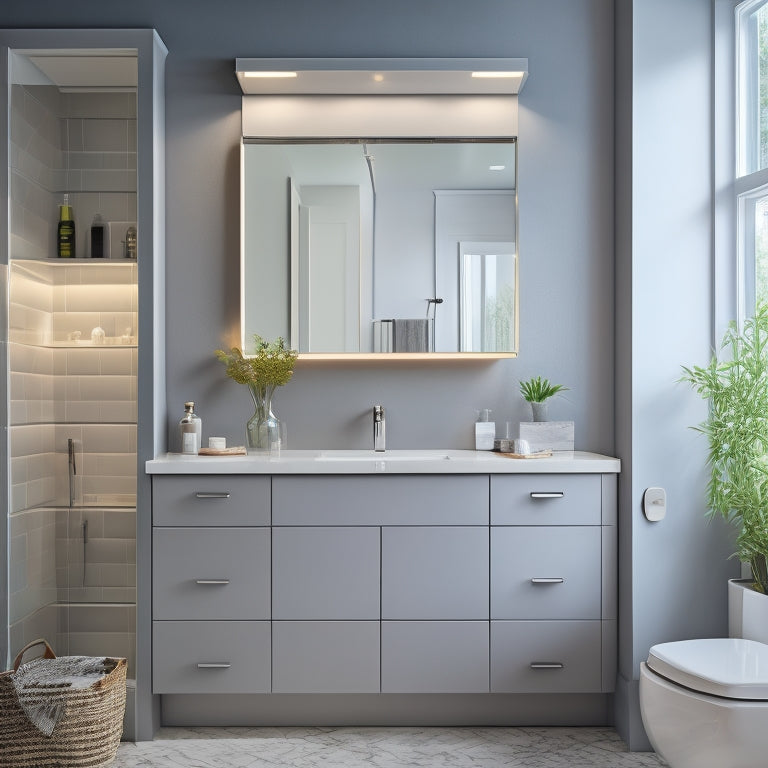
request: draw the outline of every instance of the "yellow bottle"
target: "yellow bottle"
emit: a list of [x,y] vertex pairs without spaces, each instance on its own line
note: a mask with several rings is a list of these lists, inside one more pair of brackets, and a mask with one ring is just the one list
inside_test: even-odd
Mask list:
[[60,210],[60,216],[57,231],[57,255],[61,258],[75,258],[75,225],[72,208],[69,204],[67,194],[64,194],[64,204],[59,206]]

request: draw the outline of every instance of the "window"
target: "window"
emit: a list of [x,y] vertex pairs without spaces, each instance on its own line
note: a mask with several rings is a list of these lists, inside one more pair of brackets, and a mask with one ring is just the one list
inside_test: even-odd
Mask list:
[[768,300],[768,0],[749,0],[736,7],[736,35],[738,54],[737,77],[737,170],[736,191],[738,198],[740,264],[742,268],[742,315],[751,313],[757,301]]

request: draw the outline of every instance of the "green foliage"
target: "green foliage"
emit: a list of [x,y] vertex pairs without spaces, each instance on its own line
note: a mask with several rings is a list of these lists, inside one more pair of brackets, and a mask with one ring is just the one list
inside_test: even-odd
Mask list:
[[520,381],[520,390],[523,397],[527,402],[532,402],[541,403],[561,391],[567,391],[568,388],[563,385],[553,385],[547,380],[539,376],[525,381]]
[[287,383],[291,377],[298,352],[286,347],[284,339],[280,336],[273,342],[268,342],[258,335],[254,333],[254,354],[245,356],[239,348],[234,347],[228,352],[221,350],[215,350],[216,357],[225,364],[227,375],[235,381],[262,390],[272,389]]
[[753,317],[745,321],[740,331],[734,322],[729,326],[722,343],[719,356],[715,354],[707,366],[684,367],[682,380],[690,383],[702,398],[710,400],[708,419],[695,428],[707,437],[709,447],[707,460],[711,470],[707,491],[709,514],[722,516],[738,528],[737,555],[741,561],[752,563],[758,557],[768,555],[768,304],[760,304]]

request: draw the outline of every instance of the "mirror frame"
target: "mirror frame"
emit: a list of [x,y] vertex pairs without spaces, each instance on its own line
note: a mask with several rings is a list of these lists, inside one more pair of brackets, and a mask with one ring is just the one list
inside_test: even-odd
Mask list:
[[[296,140],[313,138],[322,141],[363,136],[375,136],[382,139],[407,136],[418,138],[493,138],[514,139],[516,148],[515,221],[516,245],[515,273],[514,351],[507,352],[321,353],[299,353],[300,362],[363,362],[490,361],[517,357],[519,346],[519,236],[517,95],[528,75],[528,59],[237,59],[236,72],[244,94],[242,98],[242,148],[248,139]],[[323,72],[322,85],[296,88],[292,78],[281,82],[261,76],[250,82],[260,84],[247,90],[244,69],[264,72],[293,70],[301,78],[307,73]],[[244,248],[244,154],[241,150],[241,314],[240,331],[241,343],[245,343]],[[506,76],[495,80],[493,75],[504,74],[504,70],[518,70],[515,74],[522,74],[513,87]],[[393,74],[398,84],[385,92],[377,84],[383,71],[385,83]],[[350,87],[348,77],[352,73],[358,84]],[[433,84],[440,81],[439,91]]]

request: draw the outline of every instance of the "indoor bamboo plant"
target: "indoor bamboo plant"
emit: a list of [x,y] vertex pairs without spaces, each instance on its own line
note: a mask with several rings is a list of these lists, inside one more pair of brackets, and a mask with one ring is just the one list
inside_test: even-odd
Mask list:
[[707,461],[711,470],[707,491],[707,501],[710,515],[720,515],[735,526],[737,532],[736,555],[741,561],[750,565],[755,589],[768,595],[768,570],[765,565],[768,552],[768,304],[760,304],[753,316],[744,322],[741,330],[732,322],[724,336],[719,355],[715,354],[707,366],[684,368],[683,380],[691,384],[701,396],[709,401],[709,415],[696,429],[707,437],[709,446]]
[[524,399],[531,404],[533,419],[536,422],[547,421],[547,400],[556,394],[561,391],[566,391],[567,387],[559,384],[555,385],[551,384],[548,379],[543,379],[540,375],[525,381],[520,381],[520,390]]
[[280,336],[272,342],[267,341],[257,334],[254,334],[254,354],[245,356],[239,348],[233,347],[230,351],[216,350],[216,357],[226,365],[227,375],[235,381],[248,386],[254,405],[254,413],[247,423],[246,434],[248,452],[265,452],[280,444],[281,435],[279,422],[272,412],[271,401],[276,388],[287,383],[291,377],[298,352],[286,347],[284,339]]

